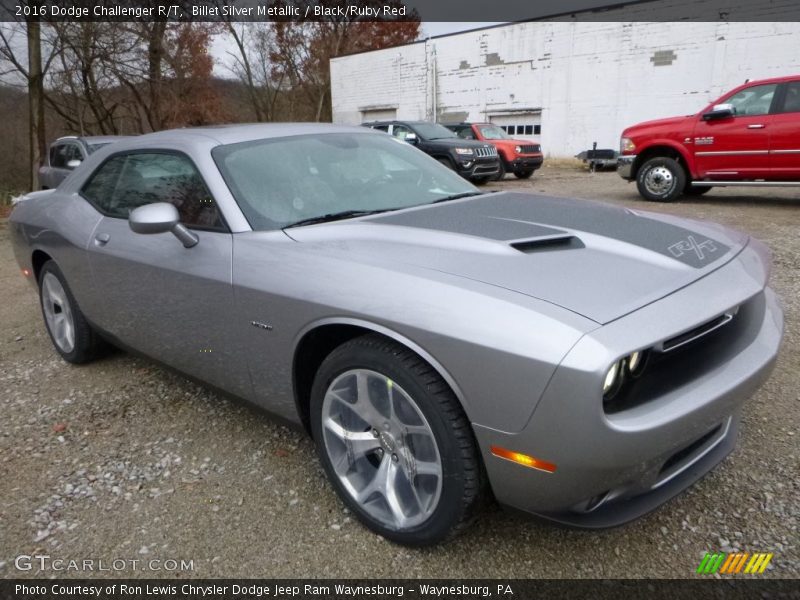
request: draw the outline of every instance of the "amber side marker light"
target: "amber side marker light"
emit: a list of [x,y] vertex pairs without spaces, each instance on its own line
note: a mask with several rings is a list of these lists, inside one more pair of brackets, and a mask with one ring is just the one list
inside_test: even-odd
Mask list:
[[31,275],[31,271],[27,269],[22,269],[22,273],[24,277],[28,277]]
[[495,456],[499,457],[527,467],[551,473],[556,472],[556,465],[552,463],[524,454],[505,449],[497,446],[491,446],[491,453]]

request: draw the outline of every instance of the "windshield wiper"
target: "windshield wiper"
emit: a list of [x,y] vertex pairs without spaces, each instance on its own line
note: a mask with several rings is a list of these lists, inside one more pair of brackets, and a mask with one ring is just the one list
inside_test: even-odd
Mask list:
[[386,209],[368,210],[346,210],[303,219],[282,227],[285,229],[302,226],[341,220],[391,211],[397,209],[391,208]]
[[432,204],[464,198],[479,195],[483,195],[490,192],[466,192],[454,194],[440,198],[430,203]]

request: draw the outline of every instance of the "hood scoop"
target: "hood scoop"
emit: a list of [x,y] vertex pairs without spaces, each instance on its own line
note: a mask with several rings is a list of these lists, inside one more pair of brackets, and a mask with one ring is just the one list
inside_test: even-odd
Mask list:
[[543,251],[548,251],[568,250],[585,248],[585,244],[576,236],[568,234],[558,235],[519,240],[510,242],[510,246],[519,251],[526,254],[530,254]]

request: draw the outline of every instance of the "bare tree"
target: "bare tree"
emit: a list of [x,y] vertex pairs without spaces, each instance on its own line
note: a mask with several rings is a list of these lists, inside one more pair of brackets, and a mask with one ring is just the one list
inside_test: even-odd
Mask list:
[[[44,114],[44,77],[57,52],[55,48],[50,49],[45,60],[43,62],[41,24],[37,17],[28,17],[26,21],[4,24],[0,29],[0,59],[4,65],[4,72],[18,74],[23,80],[28,91],[29,119],[28,125],[30,161],[29,181],[31,189],[38,189],[38,168],[46,150],[46,134]],[[21,44],[20,37],[24,32],[25,44]],[[26,51],[23,59],[23,46]]]

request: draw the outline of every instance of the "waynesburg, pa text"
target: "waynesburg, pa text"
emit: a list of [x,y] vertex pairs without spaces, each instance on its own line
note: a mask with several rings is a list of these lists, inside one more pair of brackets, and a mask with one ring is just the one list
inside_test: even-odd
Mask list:
[[58,596],[102,598],[115,595],[136,597],[147,596],[174,596],[178,594],[195,598],[220,597],[322,598],[329,597],[334,594],[338,597],[358,597],[369,596],[401,598],[407,593],[431,598],[461,596],[472,598],[503,597],[514,597],[514,592],[509,584],[486,585],[460,584],[447,585],[439,584],[397,585],[339,583],[328,585],[305,584],[299,585],[275,584],[221,584],[199,585],[189,583],[179,584],[136,584],[122,583],[90,584],[50,583],[34,585],[15,584],[15,594],[26,596]]

